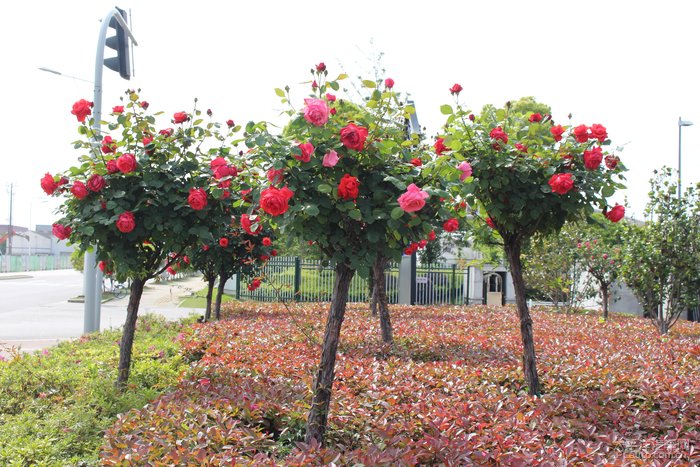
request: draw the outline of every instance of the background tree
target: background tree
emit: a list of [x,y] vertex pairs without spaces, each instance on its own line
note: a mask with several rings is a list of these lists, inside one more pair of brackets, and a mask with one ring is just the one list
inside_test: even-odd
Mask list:
[[675,177],[671,169],[663,167],[650,182],[649,200],[645,212],[645,221],[643,225],[628,224],[625,233],[622,274],[625,283],[630,287],[648,315],[662,334],[666,334],[685,310],[698,305],[698,292],[700,288],[700,201],[697,186],[688,187],[683,194],[679,195]]
[[58,210],[64,217],[53,226],[53,233],[60,239],[68,239],[82,250],[96,246],[97,256],[119,281],[131,280],[131,288],[120,351],[117,385],[124,388],[129,376],[132,347],[139,305],[145,283],[167,269],[190,245],[212,240],[211,226],[226,222],[226,212],[219,203],[211,203],[209,177],[202,163],[203,157],[225,151],[225,139],[236,130],[231,125],[223,135],[219,133],[220,125],[210,121],[202,126],[201,112],[195,107],[191,113],[176,112],[171,119],[176,128],[157,128],[155,116],[147,113],[148,103],[140,100],[137,92],[127,91],[125,104],[116,106],[112,110],[109,135],[96,135],[86,121],[91,112],[92,103],[81,99],[73,107],[73,113],[81,123],[79,131],[83,138],[74,144],[80,150],[79,165],[56,177],[47,174],[40,182],[45,193],[65,198]]
[[[426,238],[433,229],[433,219],[450,214],[437,200],[449,194],[435,186],[420,185],[420,169],[410,161],[421,156],[415,148],[417,141],[406,140],[405,121],[414,110],[401,101],[393,89],[393,81],[362,81],[362,86],[370,91],[370,98],[361,105],[353,104],[332,94],[340,88],[338,81],[346,77],[342,75],[328,82],[326,67],[322,62],[313,71],[312,94],[306,98],[302,111],[289,110],[290,122],[283,137],[271,135],[264,124],[249,124],[247,129],[248,146],[257,148],[256,158],[267,161],[268,185],[254,194],[262,210],[279,225],[281,236],[289,235],[314,244],[335,267],[336,277],[324,337],[320,365],[314,381],[312,402],[307,423],[306,440],[322,442],[326,429],[337,347],[347,301],[350,282],[355,273],[366,274],[386,255],[390,258],[410,245]],[[276,90],[285,104],[293,102],[287,88]],[[395,195],[397,189],[403,193],[398,199]]]
[[[554,125],[549,116],[536,112],[518,113],[509,102],[503,109],[489,108],[478,117],[459,104],[458,97],[463,88],[456,83],[450,90],[455,99],[456,109],[449,105],[443,105],[440,110],[447,115],[444,143],[451,151],[451,164],[468,161],[473,169],[474,182],[463,186],[463,192],[470,204],[478,208],[480,219],[486,219],[491,227],[500,235],[512,274],[523,344],[523,368],[530,395],[539,395],[540,391],[532,330],[532,322],[526,302],[521,257],[523,245],[537,233],[557,232],[567,220],[580,219],[593,213],[595,207],[608,210],[606,199],[622,186],[613,179],[624,169],[618,158],[606,168],[601,166],[604,157],[603,146],[609,144],[606,129],[600,124],[571,126]],[[615,217],[624,207],[618,206],[614,210]]]

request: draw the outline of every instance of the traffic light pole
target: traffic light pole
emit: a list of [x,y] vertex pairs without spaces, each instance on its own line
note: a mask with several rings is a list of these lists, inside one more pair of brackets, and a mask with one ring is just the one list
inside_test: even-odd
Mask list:
[[[135,45],[138,45],[125,20],[117,8],[114,8],[107,13],[102,22],[98,38],[95,66],[93,105],[92,111],[93,117],[93,142],[99,150],[101,138],[102,86],[104,59],[104,51],[107,39],[107,32],[113,19],[121,26]],[[84,257],[84,334],[100,330],[100,322],[102,291],[102,273],[96,266],[96,251],[94,247],[91,251],[86,251]]]

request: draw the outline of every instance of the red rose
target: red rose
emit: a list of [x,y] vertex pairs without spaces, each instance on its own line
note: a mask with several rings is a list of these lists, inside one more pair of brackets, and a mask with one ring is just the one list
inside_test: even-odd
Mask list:
[[473,114],[469,114],[468,118],[469,118],[470,121],[474,122],[475,120],[475,115]]
[[384,83],[385,83],[386,88],[391,89],[392,89],[395,83],[393,79],[391,78],[387,78]]
[[598,124],[592,124],[590,128],[590,139],[597,139],[601,144],[608,137],[606,128],[602,125]]
[[213,113],[211,109],[207,109],[207,111],[206,112],[209,117],[210,117],[214,114]]
[[573,188],[574,182],[570,173],[560,173],[552,175],[548,183],[550,186],[553,192],[561,195],[565,194]]
[[443,229],[448,232],[452,232],[457,230],[459,227],[459,221],[455,218],[451,218],[443,223]]
[[137,167],[137,163],[134,154],[127,153],[118,157],[116,161],[117,168],[123,173],[129,173],[134,171]]
[[161,135],[168,137],[172,136],[174,134],[174,130],[172,128],[168,128],[166,129],[160,130],[159,133]]
[[332,115],[336,115],[337,111],[335,108],[331,108],[329,112],[331,116]]
[[147,101],[141,101],[139,105],[145,110],[147,110],[150,105]]
[[613,170],[615,169],[620,161],[619,157],[617,156],[612,155],[608,155],[604,157],[605,163],[605,164],[608,169]]
[[582,143],[583,143],[587,142],[589,137],[588,128],[586,125],[580,125],[576,127],[575,127],[573,131],[573,134],[577,142]]
[[108,173],[113,174],[119,172],[119,169],[117,165],[116,160],[112,159],[107,161],[106,166]]
[[166,269],[167,272],[172,275],[176,275],[177,273],[177,272],[172,266],[168,266]]
[[219,239],[219,244],[222,248],[226,248],[229,244],[229,242],[228,238],[224,237],[223,237]]
[[101,150],[104,154],[112,153],[114,152],[116,148],[116,144],[112,138],[111,136],[106,136],[103,138]]
[[261,283],[261,280],[259,279],[254,279],[248,286],[248,290],[251,291],[253,291],[260,287]]
[[114,106],[112,109],[112,113],[116,114],[120,114],[124,112],[124,106]]
[[235,125],[234,121],[231,119],[230,119],[226,121],[228,128],[233,128]]
[[278,254],[277,250],[273,249],[274,250],[271,250],[270,254],[272,255],[270,256],[276,257]]
[[459,84],[455,83],[449,90],[453,95],[455,94],[459,94],[463,89],[463,87]]
[[227,162],[225,158],[221,157],[215,157],[210,163],[210,167],[213,171],[214,170],[218,167],[227,165]]
[[[259,233],[262,229],[262,225],[259,224],[259,219],[257,215],[251,216],[247,214],[242,214],[240,220],[241,226],[245,232],[251,235],[255,235]],[[256,227],[253,229],[253,225]]]
[[564,129],[561,125],[555,125],[550,128],[550,132],[554,138],[555,141],[561,141],[562,137],[563,134],[565,130]]
[[134,229],[136,225],[135,218],[133,213],[129,211],[126,211],[120,214],[116,222],[116,226],[119,231],[123,233],[129,233]]
[[434,230],[431,230],[428,234],[428,239],[429,241],[433,241],[436,240],[436,234]]
[[490,228],[495,229],[496,227],[496,226],[492,218],[490,217],[489,216],[486,220],[486,223]]
[[284,169],[278,169],[270,168],[267,172],[267,177],[268,181],[272,184],[281,184],[284,180]]
[[[501,141],[504,143],[508,143],[508,137],[507,135],[500,126],[499,126],[491,130],[489,134],[490,138],[497,141]],[[501,146],[497,143],[495,143],[492,145],[494,149],[499,150]]]
[[534,113],[529,116],[529,121],[532,122],[541,122],[543,118],[541,114],[539,113]]
[[173,117],[173,123],[178,124],[183,123],[189,120],[189,117],[187,113],[183,111],[184,112],[176,112]]
[[264,237],[262,240],[262,245],[267,246],[271,246],[272,244],[272,240],[268,237]]
[[338,195],[342,198],[346,200],[350,200],[358,198],[359,193],[359,182],[357,178],[346,173],[342,178],[338,186]]
[[409,162],[416,167],[418,167],[422,166],[422,162],[420,158],[414,158]]
[[52,225],[52,232],[54,236],[56,236],[59,240],[63,240],[68,239],[72,231],[71,227],[62,225],[57,223]]
[[437,139],[434,144],[434,148],[437,155],[441,155],[446,151],[452,150],[449,147],[445,146],[444,142],[444,138],[437,138]]
[[326,95],[326,99],[330,102],[332,102],[336,101],[336,96],[330,93],[327,93]]
[[144,136],[142,139],[142,143],[144,147],[145,147],[152,143],[154,139],[152,136]]
[[301,151],[301,155],[294,155],[294,158],[303,162],[310,162],[311,155],[313,154],[315,147],[310,143],[303,143],[298,145]]
[[316,65],[316,71],[320,73],[325,71],[326,70],[326,66],[324,62],[320,62],[320,63]]
[[81,200],[87,196],[88,192],[86,187],[84,183],[80,181],[75,181],[72,186],[70,191],[77,199]]
[[44,177],[40,181],[40,185],[44,192],[48,195],[52,195],[59,186],[58,182],[55,182],[54,178],[50,173],[46,173]]
[[340,138],[343,145],[350,149],[361,151],[364,147],[365,142],[368,135],[368,131],[367,128],[359,127],[352,123],[350,123],[340,131]]
[[616,223],[617,222],[624,218],[625,213],[625,209],[623,205],[616,204],[610,211],[604,212],[605,217],[611,221]]
[[288,203],[294,193],[285,186],[281,190],[271,186],[261,192],[260,199],[260,206],[263,211],[273,216],[277,216],[285,213],[288,209]]
[[595,170],[599,168],[601,164],[603,157],[602,148],[596,147],[589,150],[585,150],[583,156],[585,168],[589,170]]
[[106,185],[106,183],[104,179],[101,175],[97,174],[93,174],[87,181],[87,187],[90,191],[97,192],[101,191]]
[[93,107],[93,103],[84,99],[82,99],[73,104],[71,114],[75,115],[77,119],[81,123],[85,121],[86,117],[91,114],[91,108]]
[[318,88],[318,85],[315,79],[312,83],[312,89],[316,90],[314,89]]
[[516,149],[521,152],[526,153],[528,152],[528,148],[524,145],[520,143],[516,143],[515,146]]
[[192,209],[196,210],[200,210],[204,209],[207,205],[207,194],[205,190],[201,188],[193,188],[189,190],[188,203]]

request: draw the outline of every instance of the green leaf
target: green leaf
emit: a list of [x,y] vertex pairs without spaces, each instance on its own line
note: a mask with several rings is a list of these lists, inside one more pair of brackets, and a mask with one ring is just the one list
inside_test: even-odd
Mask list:
[[449,115],[453,113],[453,111],[452,107],[448,104],[442,104],[440,108],[441,113],[445,115]]
[[275,88],[274,90],[276,95],[280,97],[286,97],[285,91],[280,88]]
[[368,80],[362,80],[362,84],[364,87],[371,88],[376,88],[376,84],[374,81]]
[[361,212],[357,209],[353,209],[348,212],[349,217],[350,217],[355,220],[361,220],[362,218]]
[[316,217],[319,213],[319,209],[317,205],[315,204],[308,204],[304,206],[304,212],[310,216],[312,217]]
[[395,219],[399,219],[404,214],[404,210],[400,207],[395,207],[391,212],[391,218],[397,220]]
[[343,74],[338,75],[338,77],[336,79],[337,81],[345,79],[349,78],[348,77],[348,75],[343,73]]
[[339,84],[337,82],[333,81],[331,82],[328,83],[328,84],[333,90],[338,91],[339,89]]
[[613,196],[615,192],[615,188],[609,185],[605,185],[607,186],[604,186],[601,192],[602,196],[606,198]]
[[330,193],[333,191],[333,187],[327,184],[319,184],[317,187],[317,191],[321,193]]

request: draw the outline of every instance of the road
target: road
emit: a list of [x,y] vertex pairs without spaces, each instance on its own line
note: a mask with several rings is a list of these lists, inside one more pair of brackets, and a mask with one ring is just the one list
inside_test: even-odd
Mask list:
[[[44,348],[64,339],[79,337],[83,333],[84,313],[84,303],[68,303],[69,299],[82,295],[83,277],[81,273],[73,270],[59,270],[55,271],[34,271],[23,273],[0,273],[0,344],[7,346],[20,346],[26,351]],[[204,286],[200,278],[192,277],[175,283],[161,284],[148,283],[144,290],[139,313],[160,313],[170,319],[183,317],[202,310],[176,307],[181,299],[192,291]],[[128,301],[127,297],[122,299],[109,301],[101,305],[101,330],[123,326]]]

